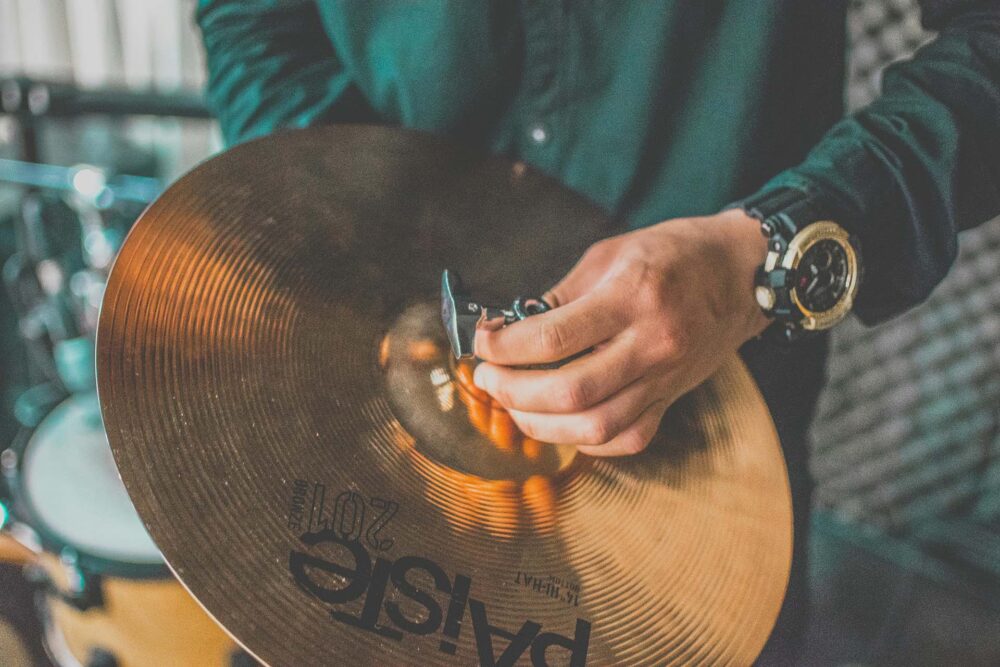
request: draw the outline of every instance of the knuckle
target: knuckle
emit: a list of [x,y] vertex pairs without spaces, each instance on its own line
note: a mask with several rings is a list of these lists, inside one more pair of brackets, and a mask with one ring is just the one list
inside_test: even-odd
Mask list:
[[589,406],[590,395],[590,391],[587,383],[580,380],[570,380],[563,383],[560,390],[557,394],[556,401],[556,409],[567,412],[577,412]]
[[541,323],[538,334],[539,340],[539,345],[543,354],[547,356],[559,356],[565,348],[566,350],[567,338],[566,334],[561,326],[549,322]]
[[636,430],[632,430],[621,435],[617,442],[618,448],[624,455],[632,455],[639,454],[647,448],[649,441],[640,433]]
[[678,359],[678,346],[673,336],[665,333],[661,338],[659,342],[659,356],[666,361],[674,361]]
[[690,345],[690,340],[688,335],[684,331],[678,330],[666,330],[662,335],[659,342],[660,354],[661,358],[667,361],[677,361],[684,357],[688,352]]
[[591,417],[586,420],[582,430],[581,437],[583,441],[581,444],[590,445],[600,445],[609,441],[613,436],[612,426],[609,420],[603,417]]
[[583,255],[589,259],[603,259],[612,256],[618,252],[619,248],[618,238],[605,238],[596,242],[589,247]]
[[662,262],[660,258],[661,254],[645,244],[631,244],[627,251],[622,253],[622,257],[628,262],[633,269],[637,271],[637,275],[647,277],[654,277],[662,271]]
[[598,259],[605,255],[608,251],[608,244],[606,240],[600,240],[588,247],[580,258],[586,261]]

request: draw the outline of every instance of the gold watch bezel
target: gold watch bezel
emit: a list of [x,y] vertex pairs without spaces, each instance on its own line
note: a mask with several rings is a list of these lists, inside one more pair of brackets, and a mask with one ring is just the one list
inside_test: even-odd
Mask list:
[[802,258],[808,250],[818,242],[826,240],[835,240],[844,250],[848,265],[848,272],[843,296],[831,309],[817,312],[809,310],[799,300],[796,287],[789,289],[791,300],[803,314],[801,325],[803,329],[816,331],[830,328],[845,318],[853,306],[859,283],[859,268],[860,264],[857,250],[851,242],[849,233],[836,222],[826,220],[812,223],[803,229],[790,241],[781,261],[781,266],[787,269],[796,270]]

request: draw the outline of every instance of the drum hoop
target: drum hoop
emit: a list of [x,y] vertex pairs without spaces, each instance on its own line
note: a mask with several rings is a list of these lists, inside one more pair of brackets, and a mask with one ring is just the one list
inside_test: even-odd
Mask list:
[[36,594],[35,599],[35,606],[42,628],[42,646],[51,663],[59,667],[84,667],[70,650],[64,634],[54,621],[51,608],[51,600],[45,594]]
[[[72,553],[81,572],[86,576],[101,576],[134,580],[147,580],[170,579],[172,575],[164,562],[157,564],[128,562],[93,554],[68,542],[42,520],[39,514],[33,507],[28,494],[21,483],[26,452],[30,441],[37,428],[22,427],[9,447],[17,456],[17,463],[13,471],[3,471],[8,493],[12,502],[11,510],[13,515],[27,525],[36,533],[43,548],[50,553],[59,556],[67,552]],[[44,417],[38,424],[44,423]]]

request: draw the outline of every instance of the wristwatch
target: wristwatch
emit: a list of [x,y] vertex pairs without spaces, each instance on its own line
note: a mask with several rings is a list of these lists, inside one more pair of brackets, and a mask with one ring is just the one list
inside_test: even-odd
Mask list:
[[810,333],[830,328],[845,318],[852,308],[862,277],[862,262],[859,240],[822,210],[816,200],[803,190],[783,187],[752,197],[738,204],[748,215],[760,220],[762,233],[768,240],[768,254],[755,275],[754,297],[765,314],[774,321],[762,334],[767,338],[785,343],[792,342]]

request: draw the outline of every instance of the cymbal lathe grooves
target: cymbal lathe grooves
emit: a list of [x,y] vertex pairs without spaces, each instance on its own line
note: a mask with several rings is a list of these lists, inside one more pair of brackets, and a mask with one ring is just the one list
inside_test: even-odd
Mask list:
[[500,407],[472,386],[465,362],[455,360],[440,319],[440,276],[445,267],[460,271],[471,292],[500,304],[519,294],[541,294],[569,269],[589,244],[615,231],[604,212],[533,169],[498,158],[486,158],[428,134],[389,128],[338,126],[285,132],[242,145],[209,160],[175,183],[142,216],[124,243],[107,285],[98,336],[98,379],[103,416],[119,470],[136,508],[172,570],[205,609],[253,655],[268,665],[378,664],[583,665],[747,665],[757,656],[774,624],[788,580],[792,545],[790,492],[778,439],[764,400],[736,355],[712,378],[671,407],[648,451],[630,458],[597,459],[521,436]]

